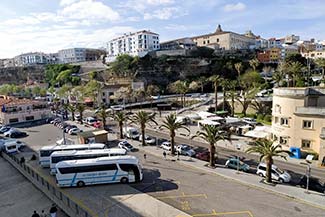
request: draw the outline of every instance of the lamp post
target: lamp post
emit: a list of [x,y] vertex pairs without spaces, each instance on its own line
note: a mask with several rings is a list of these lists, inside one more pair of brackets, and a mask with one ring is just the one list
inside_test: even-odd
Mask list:
[[313,156],[314,155],[308,155],[306,159],[306,162],[299,163],[307,166],[306,171],[306,189],[305,193],[309,194],[309,183],[311,171],[311,166],[310,166],[312,162]]
[[240,172],[239,173],[240,165],[239,152],[241,148],[241,144],[236,144],[236,148],[238,152],[237,155],[237,172],[235,173],[239,174]]

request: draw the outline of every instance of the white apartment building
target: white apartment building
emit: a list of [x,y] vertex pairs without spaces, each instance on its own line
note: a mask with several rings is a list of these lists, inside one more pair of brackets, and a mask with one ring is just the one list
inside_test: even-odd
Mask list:
[[132,56],[137,56],[142,57],[146,55],[149,51],[157,50],[160,49],[159,40],[159,34],[155,33],[149,31],[143,30],[137,32],[126,34],[117,38],[113,39],[107,43],[107,61],[109,62],[114,61],[117,56],[121,54],[128,54]]
[[46,64],[47,62],[46,54],[45,54],[41,52],[33,52],[29,53],[26,53],[19,55],[15,57],[14,56],[14,60],[15,66],[24,66],[40,64]]

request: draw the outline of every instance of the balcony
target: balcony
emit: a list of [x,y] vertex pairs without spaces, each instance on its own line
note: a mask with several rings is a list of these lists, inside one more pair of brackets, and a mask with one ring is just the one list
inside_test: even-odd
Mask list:
[[323,107],[324,108],[312,107],[296,107],[295,112],[295,114],[300,115],[306,115],[321,116],[325,116],[325,108]]

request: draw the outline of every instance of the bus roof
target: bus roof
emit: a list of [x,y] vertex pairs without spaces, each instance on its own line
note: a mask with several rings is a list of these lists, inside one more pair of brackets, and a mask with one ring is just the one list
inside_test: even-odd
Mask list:
[[108,149],[94,149],[88,150],[90,149],[84,150],[74,150],[60,151],[56,151],[51,154],[51,157],[62,156],[80,155],[98,154],[109,153],[113,153],[117,154],[126,155],[127,151],[125,149],[117,148],[112,148]]
[[74,149],[74,148],[76,149],[85,147],[88,148],[86,147],[97,148],[104,148],[105,146],[105,144],[101,143],[93,143],[89,144],[79,144],[63,145],[54,145],[48,146],[44,146],[39,150],[59,150],[70,149]]
[[99,165],[102,164],[111,163],[122,162],[120,161],[127,163],[137,163],[139,162],[138,158],[134,156],[127,155],[125,156],[119,156],[107,157],[103,157],[91,159],[74,160],[62,161],[56,164],[56,167],[59,168],[81,166]]

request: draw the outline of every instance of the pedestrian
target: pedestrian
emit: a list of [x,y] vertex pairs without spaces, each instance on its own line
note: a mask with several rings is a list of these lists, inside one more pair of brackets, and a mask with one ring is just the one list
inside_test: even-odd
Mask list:
[[177,155],[177,160],[180,160],[180,152],[178,150]]
[[56,217],[57,212],[57,208],[55,204],[52,204],[51,208],[50,209],[50,213],[51,217]]
[[164,150],[163,154],[165,161],[166,159],[166,155],[167,155],[165,151]]
[[144,153],[144,158],[146,161],[146,153]]
[[26,158],[22,157],[20,159],[20,164],[21,164],[25,163],[25,159]]
[[40,216],[41,217],[47,217],[47,215],[44,210],[42,210]]
[[31,216],[34,217],[40,217],[40,215],[36,212],[38,211],[34,211],[33,215]]

